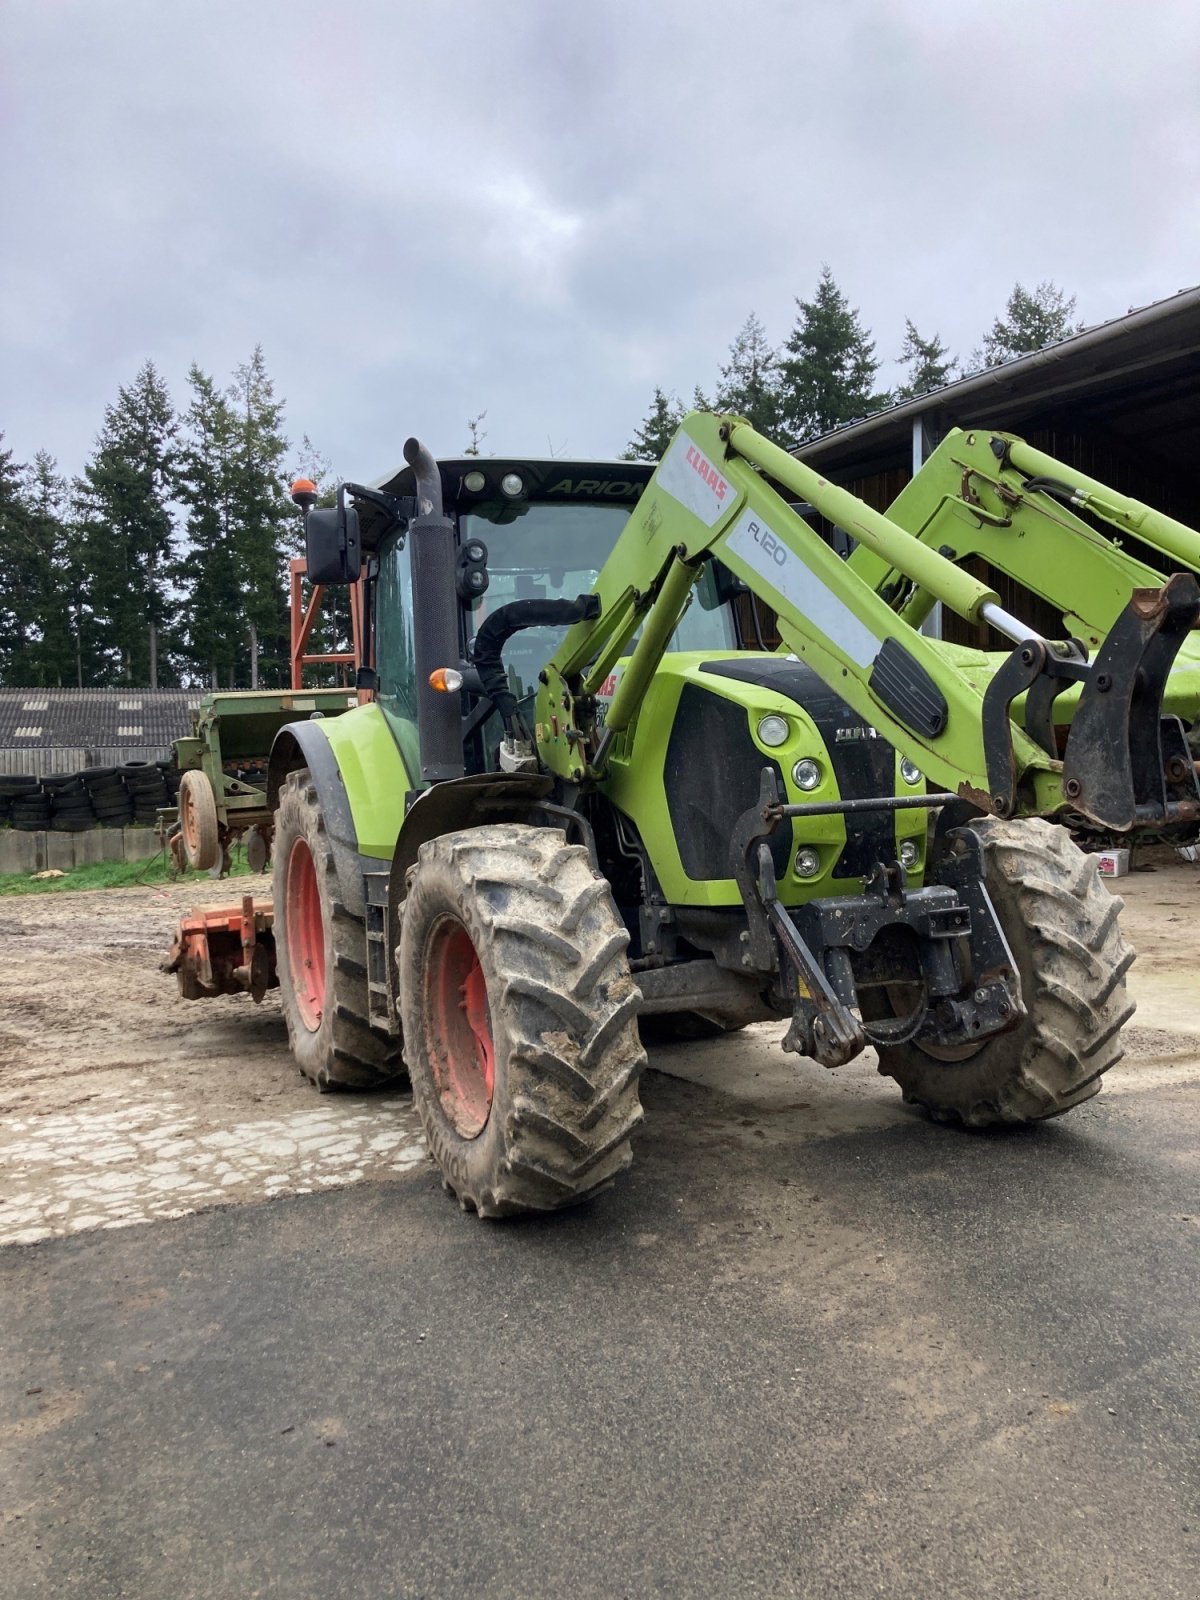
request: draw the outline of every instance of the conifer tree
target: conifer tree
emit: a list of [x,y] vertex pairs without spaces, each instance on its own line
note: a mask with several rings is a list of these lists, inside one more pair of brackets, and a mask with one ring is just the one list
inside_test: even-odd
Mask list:
[[478,457],[481,453],[481,447],[488,434],[482,425],[486,418],[487,414],[486,408],[476,416],[467,420],[468,438],[468,443],[464,450],[464,455]]
[[673,393],[669,395],[656,386],[651,407],[620,459],[630,461],[657,461],[661,459],[684,414],[684,410]]
[[945,385],[955,374],[957,363],[949,354],[948,348],[936,333],[928,340],[922,338],[911,319],[905,318],[905,339],[898,359],[909,368],[908,381],[896,390],[896,399],[913,398]]
[[874,381],[879,365],[870,336],[825,265],[812,301],[797,300],[798,315],[780,362],[782,421],[793,443],[813,438],[844,422],[861,417],[887,403],[887,395],[874,392]]
[[1076,304],[1076,296],[1068,296],[1050,280],[1038,284],[1033,291],[1028,291],[1018,281],[1009,296],[1003,315],[996,318],[972,358],[975,369],[992,367],[1022,354],[1031,353],[1081,330],[1084,324],[1072,322]]
[[13,461],[12,450],[4,448],[0,433],[0,682],[11,685],[20,682],[19,671],[26,651],[28,622],[25,598],[30,578],[30,534],[27,509],[22,491],[23,468]]
[[241,662],[248,657],[242,623],[242,600],[235,526],[239,432],[238,420],[228,400],[211,377],[194,364],[188,373],[192,397],[184,418],[184,433],[180,451],[178,496],[186,509],[187,551],[176,566],[176,577],[184,596],[181,607],[181,652],[197,679],[212,688],[236,686]]
[[22,680],[29,684],[51,688],[79,682],[82,665],[78,649],[79,595],[82,574],[67,518],[68,484],[50,453],[39,450],[26,472],[23,488],[29,533],[31,585],[28,600],[34,634]]
[[289,500],[284,464],[289,446],[282,430],[283,402],[276,399],[261,347],[257,345],[249,361],[237,367],[228,395],[237,417],[238,435],[235,453],[234,544],[243,596],[242,619],[249,647],[249,685],[287,682],[289,643],[285,575],[287,542],[293,531],[294,512]]
[[166,386],[151,361],[146,362],[130,386],[119,388],[117,402],[107,407],[93,455],[75,486],[76,516],[81,542],[95,667],[102,681],[157,687],[159,680],[159,642],[174,610],[169,581],[174,565],[175,416]]
[[780,377],[777,353],[768,341],[765,330],[755,313],[751,312],[730,346],[728,361],[721,368],[714,409],[743,416],[758,431],[771,438],[778,430],[780,418]]

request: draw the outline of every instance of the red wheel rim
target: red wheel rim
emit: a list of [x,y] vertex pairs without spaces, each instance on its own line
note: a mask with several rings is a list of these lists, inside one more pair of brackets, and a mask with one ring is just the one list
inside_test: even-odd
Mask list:
[[300,837],[293,842],[288,856],[285,893],[288,958],[292,985],[301,1019],[309,1030],[314,1032],[320,1027],[325,1003],[326,967],[324,919],[315,864],[307,842]]
[[479,1136],[489,1119],[494,1090],[495,1054],[485,976],[473,943],[464,926],[453,918],[443,918],[435,927],[428,947],[426,970],[426,1044],[435,1085],[444,1112],[460,1136],[469,1139]]

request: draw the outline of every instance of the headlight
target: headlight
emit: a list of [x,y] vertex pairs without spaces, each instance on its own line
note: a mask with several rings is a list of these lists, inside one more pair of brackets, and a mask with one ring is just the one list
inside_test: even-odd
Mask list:
[[786,743],[791,735],[788,721],[782,716],[771,714],[761,719],[757,727],[757,735],[761,743],[769,748],[777,748]]
[[463,480],[463,486],[468,492],[477,493],[483,490],[486,485],[486,478],[484,472],[473,470],[466,474]]
[[821,866],[820,857],[817,851],[805,846],[798,851],[795,860],[795,870],[798,876],[806,878],[814,877],[819,873]]
[[507,473],[500,479],[500,488],[503,494],[510,498],[517,498],[522,494],[524,487],[523,480],[518,473]]
[[920,861],[920,849],[916,842],[910,839],[906,839],[901,843],[899,851],[899,860],[906,870],[911,870]]
[[803,791],[812,791],[819,787],[823,778],[823,770],[819,762],[812,758],[803,758],[796,762],[792,770],[793,779],[799,789]]
[[903,781],[910,785],[915,785],[922,781],[923,773],[908,757],[902,757],[900,764],[900,770]]

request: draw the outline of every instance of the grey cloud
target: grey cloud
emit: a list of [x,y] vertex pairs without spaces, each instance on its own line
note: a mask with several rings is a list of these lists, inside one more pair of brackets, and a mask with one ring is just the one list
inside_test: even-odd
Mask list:
[[191,359],[222,375],[261,340],[296,434],[306,430],[347,475],[383,471],[413,429],[445,451],[465,443],[465,419],[486,407],[489,447],[605,454],[622,448],[653,388],[709,385],[734,331],[753,307],[778,339],[826,260],[892,359],[907,315],[967,352],[1017,279],[1053,278],[1079,295],[1080,314],[1094,321],[1197,280],[1200,18],[1181,0],[1134,12],[1116,0],[1061,6],[864,0],[822,4],[506,0],[414,5],[345,0],[340,4],[9,0],[0,16],[0,52],[7,69],[0,148],[7,225],[0,240],[0,424],[21,457],[44,445],[77,471],[114,388],[152,355],[179,394]]

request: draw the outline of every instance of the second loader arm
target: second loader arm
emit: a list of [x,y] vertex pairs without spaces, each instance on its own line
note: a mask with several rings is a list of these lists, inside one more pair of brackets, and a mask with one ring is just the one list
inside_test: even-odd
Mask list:
[[[629,730],[704,563],[715,557],[776,612],[783,643],[945,790],[996,816],[1080,814],[1100,828],[1119,831],[1152,822],[1193,823],[1200,817],[1200,789],[1161,715],[1163,687],[1178,649],[1200,613],[1200,588],[1193,573],[1178,573],[1159,589],[1138,591],[1117,619],[1093,664],[1078,641],[1047,641],[1002,609],[996,592],[887,518],[773,445],[740,419],[697,412],[686,417],[596,581],[600,616],[574,624],[542,674],[536,705],[536,738],[541,764],[568,782],[600,781],[613,747]],[[916,626],[828,546],[767,478],[850,534],[867,553],[901,579],[971,621],[985,621],[1013,638],[1017,646],[985,690],[974,686]],[[1061,761],[1053,739],[1053,703],[1061,691],[1082,685],[1070,737]],[[622,660],[624,666],[601,726],[596,695]],[[1011,716],[1017,698],[1024,697],[1024,726]]]

